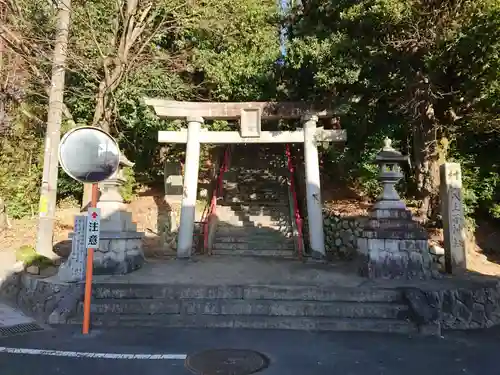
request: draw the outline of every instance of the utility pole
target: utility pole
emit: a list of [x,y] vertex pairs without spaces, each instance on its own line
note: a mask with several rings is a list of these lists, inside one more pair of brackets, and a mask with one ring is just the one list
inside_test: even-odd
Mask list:
[[71,5],[71,0],[55,0],[58,9],[57,20],[57,31],[53,56],[51,85],[49,92],[49,100],[44,152],[44,162],[39,209],[39,215],[36,250],[40,254],[52,259],[54,258],[53,247],[53,235],[55,219],[57,191],[58,169],[58,150],[60,139],[65,80],[65,70],[70,21]]

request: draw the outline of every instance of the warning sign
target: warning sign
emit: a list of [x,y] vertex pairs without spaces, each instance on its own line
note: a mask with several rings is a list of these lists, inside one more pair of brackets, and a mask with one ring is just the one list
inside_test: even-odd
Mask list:
[[95,249],[99,248],[100,232],[100,208],[89,208],[88,213],[87,225],[86,236],[86,248],[91,248]]

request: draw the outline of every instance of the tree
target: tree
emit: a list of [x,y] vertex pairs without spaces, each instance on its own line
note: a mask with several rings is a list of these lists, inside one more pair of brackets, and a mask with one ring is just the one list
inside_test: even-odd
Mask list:
[[[345,124],[352,125],[349,137],[354,137],[355,149],[365,148],[364,143],[378,134],[396,135],[403,140],[407,140],[412,153],[413,179],[422,203],[420,209],[422,218],[436,217],[438,206],[436,200],[439,182],[438,164],[445,157],[452,141],[452,147],[467,128],[481,132],[481,123],[487,123],[495,129],[499,124],[495,109],[498,105],[500,75],[500,36],[499,17],[500,2],[496,0],[465,1],[447,0],[369,0],[361,1],[345,0],[333,2],[322,0],[308,0],[296,8],[288,21],[290,30],[289,65],[290,95],[303,96],[308,95],[330,100],[343,108]],[[292,86],[298,87],[299,93]]]

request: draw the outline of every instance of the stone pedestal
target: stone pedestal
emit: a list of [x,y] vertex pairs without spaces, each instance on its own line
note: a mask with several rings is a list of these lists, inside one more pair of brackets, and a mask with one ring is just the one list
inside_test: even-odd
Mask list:
[[424,279],[432,277],[432,260],[429,253],[428,244],[428,236],[426,232],[417,222],[413,221],[411,212],[406,209],[378,209],[374,208],[370,213],[367,221],[358,240],[358,250],[362,256],[362,261],[360,272],[363,276],[371,278],[391,278]]
[[129,273],[140,268],[144,262],[144,257],[142,249],[142,241],[143,233],[130,231],[126,232],[101,232],[101,236],[99,249],[94,252],[94,274],[124,274]]
[[375,162],[380,165],[380,172],[379,179],[383,186],[383,190],[376,203],[371,210],[367,221],[358,240],[358,249],[362,256],[361,274],[370,278],[391,278],[424,279],[432,277],[432,261],[428,247],[428,236],[425,230],[417,222],[413,221],[411,212],[406,207],[394,187],[399,180],[403,177],[399,163],[408,160],[391,146],[391,141],[386,138],[384,147],[377,156]]

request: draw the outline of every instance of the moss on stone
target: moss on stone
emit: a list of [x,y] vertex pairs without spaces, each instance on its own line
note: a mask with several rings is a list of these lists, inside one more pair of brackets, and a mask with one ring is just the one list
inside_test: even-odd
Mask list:
[[23,263],[25,267],[36,266],[42,269],[55,265],[51,259],[37,253],[33,246],[25,245],[20,247],[20,248],[16,250],[16,260]]

